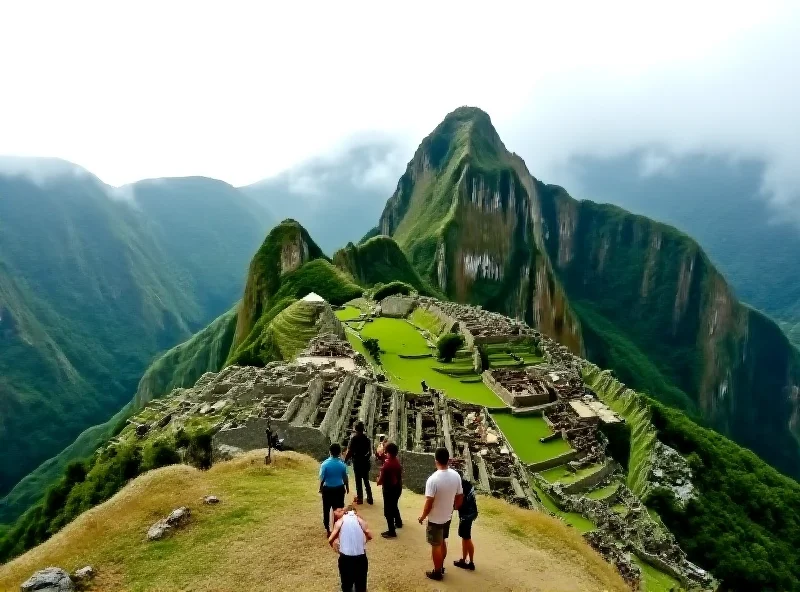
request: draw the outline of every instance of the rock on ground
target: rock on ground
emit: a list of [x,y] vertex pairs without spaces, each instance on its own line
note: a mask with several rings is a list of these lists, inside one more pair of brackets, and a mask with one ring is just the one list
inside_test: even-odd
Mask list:
[[88,565],[75,571],[72,576],[74,580],[79,581],[83,581],[88,580],[94,577],[95,572],[93,567]]
[[56,567],[49,567],[35,573],[25,582],[20,587],[21,592],[71,592],[75,590],[75,586],[68,573],[63,569]]
[[172,511],[167,518],[161,519],[150,527],[147,534],[147,539],[151,541],[159,540],[168,534],[173,529],[181,526],[187,522],[191,514],[189,508],[185,507],[181,507]]

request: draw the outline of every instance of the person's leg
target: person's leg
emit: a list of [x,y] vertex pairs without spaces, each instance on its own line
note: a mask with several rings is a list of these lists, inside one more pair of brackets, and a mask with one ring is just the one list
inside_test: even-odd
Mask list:
[[467,544],[467,550],[469,558],[469,562],[474,565],[474,545],[471,539],[469,539],[465,541]]
[[451,521],[447,521],[443,526],[442,543],[442,566],[447,555],[447,540],[449,536],[449,532]]
[[396,528],[402,528],[403,521],[402,520],[399,509],[399,500],[402,492],[402,488],[398,487],[395,491],[394,502],[394,506],[393,506],[395,513],[394,519],[394,523]]
[[348,563],[348,557],[340,554],[338,561],[338,563],[342,592],[352,592],[353,583],[350,574],[350,566]]
[[330,535],[330,526],[331,526],[329,522],[331,505],[331,497],[330,492],[328,488],[323,487],[322,494],[322,503],[323,523],[326,530]]
[[467,539],[463,539],[462,537],[461,541],[462,545],[462,562],[466,562],[469,552],[469,545],[470,541]]
[[368,465],[363,468],[363,472],[362,474],[364,482],[364,487],[366,494],[366,500],[368,504],[373,505],[373,498],[369,476],[370,469]]
[[345,506],[345,494],[346,494],[344,486],[340,486],[332,489],[332,501],[331,501],[333,509],[344,508]]
[[362,481],[363,475],[361,471],[359,466],[354,463],[353,467],[354,469],[354,475],[356,487],[356,497],[358,502],[363,501],[363,494]]
[[443,536],[443,525],[435,524],[428,522],[426,530],[426,537],[427,541],[431,546],[431,556],[434,567],[432,575],[437,579],[441,578],[444,559],[442,551]]
[[368,567],[368,560],[366,554],[353,558],[353,577],[355,588],[355,592],[367,592]]

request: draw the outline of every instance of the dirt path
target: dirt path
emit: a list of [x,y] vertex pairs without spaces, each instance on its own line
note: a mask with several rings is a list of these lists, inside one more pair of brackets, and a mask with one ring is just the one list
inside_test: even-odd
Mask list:
[[[321,518],[321,506],[317,488],[318,464],[309,458],[290,453],[282,454],[272,468],[265,468],[259,452],[235,461],[221,464],[204,473],[184,466],[169,467],[141,476],[111,500],[85,514],[46,543],[0,569],[0,590],[16,591],[23,580],[35,570],[54,564],[71,570],[90,563],[99,573],[92,590],[167,591],[309,591],[332,592],[338,589],[337,556],[327,544]],[[432,566],[424,529],[417,521],[424,498],[405,490],[400,505],[405,524],[397,539],[385,540],[379,534],[385,527],[380,489],[375,487],[375,505],[358,507],[377,537],[368,546],[370,590],[390,592],[427,591],[485,591],[526,590],[562,592],[627,590],[614,569],[589,548],[576,531],[545,515],[520,509],[495,499],[479,497],[480,516],[473,527],[477,570],[468,573],[451,565],[460,555],[460,542],[453,528],[444,582],[427,581],[423,572]],[[144,542],[144,534],[151,523],[179,505],[189,505],[193,510],[192,524],[166,540],[155,543]],[[198,500],[212,492],[223,501],[215,507],[203,506]]]

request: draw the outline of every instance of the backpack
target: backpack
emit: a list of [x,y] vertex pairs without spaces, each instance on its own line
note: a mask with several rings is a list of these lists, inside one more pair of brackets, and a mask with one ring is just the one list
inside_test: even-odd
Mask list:
[[462,520],[475,520],[478,516],[477,501],[474,486],[464,496],[459,512],[459,518]]

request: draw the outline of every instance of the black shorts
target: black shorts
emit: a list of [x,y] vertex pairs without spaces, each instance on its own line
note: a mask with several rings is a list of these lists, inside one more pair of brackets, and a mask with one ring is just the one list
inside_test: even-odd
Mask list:
[[471,535],[472,525],[474,521],[474,518],[468,518],[466,519],[460,519],[458,529],[458,536],[463,539],[467,540],[471,540]]

